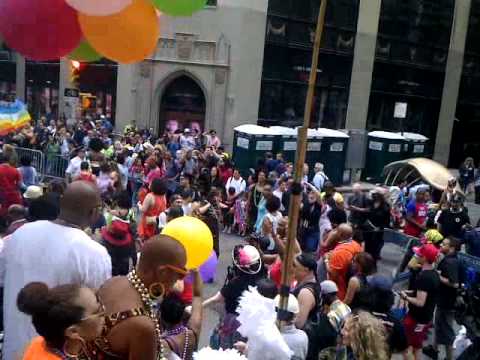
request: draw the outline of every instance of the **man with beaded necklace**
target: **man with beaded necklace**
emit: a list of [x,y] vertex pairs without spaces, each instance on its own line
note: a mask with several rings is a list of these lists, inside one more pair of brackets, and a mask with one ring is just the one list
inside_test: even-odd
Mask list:
[[89,344],[89,355],[91,359],[165,360],[170,358],[167,344],[160,340],[162,332],[158,317],[157,307],[164,295],[169,292],[177,281],[184,278],[187,273],[185,268],[186,260],[185,248],[177,240],[165,235],[157,235],[146,242],[142,249],[137,268],[126,276],[115,277],[105,283],[99,291],[99,296],[106,309],[106,321],[104,331],[101,337],[96,340],[94,344]]

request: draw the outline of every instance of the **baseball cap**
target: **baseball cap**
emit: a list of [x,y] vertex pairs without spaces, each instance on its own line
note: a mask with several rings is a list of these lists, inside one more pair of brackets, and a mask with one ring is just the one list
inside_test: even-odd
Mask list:
[[416,255],[420,257],[424,257],[429,263],[434,263],[437,258],[439,251],[433,244],[426,244],[420,247],[414,247],[413,250]]
[[433,229],[429,229],[425,234],[425,239],[427,243],[439,244],[444,238],[442,234],[437,230]]
[[33,185],[29,186],[28,186],[24,194],[23,195],[24,198],[27,199],[33,200],[38,198],[42,196],[43,194],[43,190],[41,187]]
[[326,280],[320,283],[321,290],[321,294],[324,295],[335,293],[339,292],[338,291],[338,287],[336,283],[330,280]]
[[[290,294],[288,299],[287,312],[293,313],[294,314],[298,314],[300,309],[299,310],[299,305],[298,301],[294,295]],[[280,295],[277,295],[274,300],[274,302],[276,309],[280,309]]]

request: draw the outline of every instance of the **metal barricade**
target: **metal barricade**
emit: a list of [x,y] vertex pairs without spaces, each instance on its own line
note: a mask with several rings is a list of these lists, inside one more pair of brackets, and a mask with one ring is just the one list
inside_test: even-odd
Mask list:
[[14,147],[19,160],[23,158],[27,158],[31,161],[31,165],[36,169],[37,173],[40,178],[39,180],[42,180],[44,175],[45,159],[43,151],[33,149],[18,147]]
[[57,178],[61,179],[65,178],[65,172],[67,168],[69,163],[69,159],[61,155],[49,155],[46,160],[44,176],[50,178]]

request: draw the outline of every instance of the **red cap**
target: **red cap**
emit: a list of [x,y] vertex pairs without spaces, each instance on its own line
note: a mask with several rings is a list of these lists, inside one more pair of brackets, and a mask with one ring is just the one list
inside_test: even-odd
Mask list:
[[434,263],[436,260],[439,253],[439,249],[432,244],[427,243],[420,247],[414,247],[413,250],[416,255],[420,257],[424,257],[428,263]]
[[122,221],[118,220],[114,220],[110,225],[102,228],[101,233],[103,240],[115,246],[123,246],[130,245],[133,240],[132,236],[130,232],[130,227],[129,223]]

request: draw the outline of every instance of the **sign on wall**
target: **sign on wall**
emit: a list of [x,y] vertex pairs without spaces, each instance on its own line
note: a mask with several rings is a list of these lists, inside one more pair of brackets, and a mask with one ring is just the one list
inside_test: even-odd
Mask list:
[[237,140],[237,146],[241,148],[248,149],[249,147],[249,139],[241,137],[238,137]]
[[256,146],[256,150],[265,151],[271,151],[273,148],[273,142],[271,141],[257,141]]
[[390,144],[388,150],[388,152],[393,153],[400,153],[402,148],[402,145],[400,144]]
[[369,149],[377,151],[382,151],[383,147],[383,143],[375,141],[370,141],[369,144]]

